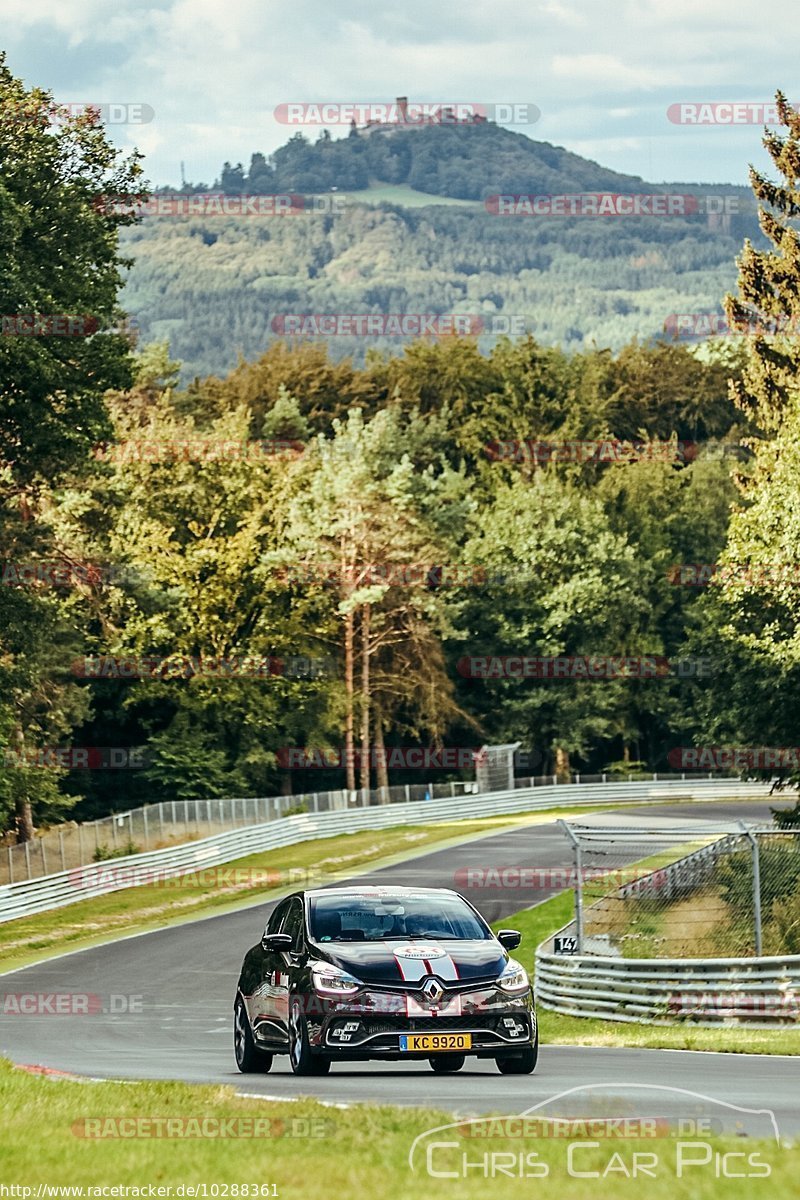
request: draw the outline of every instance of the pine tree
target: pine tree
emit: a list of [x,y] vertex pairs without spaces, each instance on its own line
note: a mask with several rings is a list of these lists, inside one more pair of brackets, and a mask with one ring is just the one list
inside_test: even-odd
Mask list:
[[800,371],[800,339],[795,336],[800,326],[800,233],[790,222],[800,216],[800,115],[791,107],[782,93],[776,93],[778,113],[787,134],[765,131],[763,143],[782,178],[777,184],[751,166],[750,182],[759,204],[759,225],[774,248],[759,250],[747,239],[739,261],[738,299],[727,295],[724,306],[732,327],[748,329],[755,321],[755,335],[750,346],[746,371],[741,382],[732,385],[732,395],[739,406],[759,423],[765,431],[777,429],[789,398],[797,390]]

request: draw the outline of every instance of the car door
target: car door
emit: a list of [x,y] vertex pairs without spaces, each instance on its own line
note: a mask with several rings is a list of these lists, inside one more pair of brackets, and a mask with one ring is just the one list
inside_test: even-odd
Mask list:
[[291,897],[283,916],[280,931],[293,937],[291,951],[275,955],[276,962],[273,971],[274,990],[273,994],[275,1022],[288,1040],[289,1005],[290,985],[298,964],[304,960],[305,948],[303,903],[300,897]]
[[[276,1004],[276,973],[283,965],[283,956],[271,951],[265,951],[260,942],[248,952],[243,973],[242,986],[251,1026],[259,1042],[272,1045],[282,1040]],[[291,901],[287,899],[280,902],[273,911],[266,926],[266,933],[279,933]]]

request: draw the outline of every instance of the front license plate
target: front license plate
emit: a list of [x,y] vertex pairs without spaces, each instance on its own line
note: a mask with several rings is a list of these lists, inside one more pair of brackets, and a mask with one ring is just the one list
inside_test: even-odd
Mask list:
[[472,1046],[472,1034],[442,1033],[444,1034],[413,1034],[400,1036],[400,1050],[425,1052],[458,1051],[469,1050]]

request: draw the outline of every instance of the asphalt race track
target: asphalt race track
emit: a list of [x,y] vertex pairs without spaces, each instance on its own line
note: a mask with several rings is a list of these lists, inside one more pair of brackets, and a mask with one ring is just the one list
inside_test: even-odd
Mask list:
[[[111,996],[133,998],[138,1012],[97,1012],[86,1015],[0,1016],[0,1052],[17,1063],[36,1064],[99,1078],[152,1078],[233,1084],[238,1090],[281,1098],[313,1094],[334,1104],[364,1101],[413,1105],[422,1103],[461,1114],[497,1111],[516,1114],[569,1089],[592,1085],[592,1104],[626,1105],[629,1112],[657,1109],[663,1115],[685,1114],[693,1101],[681,1091],[659,1093],[657,1104],[643,1101],[642,1084],[687,1090],[726,1104],[773,1111],[782,1136],[800,1131],[800,1072],[796,1058],[715,1054],[678,1051],[543,1046],[536,1072],[530,1076],[501,1076],[492,1062],[470,1060],[458,1075],[434,1075],[427,1064],[361,1063],[352,1066],[334,1065],[328,1077],[294,1079],[286,1057],[277,1058],[270,1074],[242,1076],[236,1071],[232,1049],[231,1017],[235,985],[244,951],[258,940],[273,904],[264,904],[68,954],[0,977],[0,993],[89,993],[100,997],[107,1010]],[[554,824],[540,824],[453,846],[359,877],[362,881],[457,887],[456,873],[470,866],[568,867],[572,856],[563,832]],[[641,823],[665,818],[685,826],[690,822],[769,821],[769,800],[741,803],[701,803],[627,808],[613,819]],[[546,898],[554,890],[497,889],[466,893],[490,921]],[[741,1116],[744,1132],[769,1133],[765,1117]],[[595,811],[573,820],[606,823]],[[529,966],[533,946],[518,952]]]

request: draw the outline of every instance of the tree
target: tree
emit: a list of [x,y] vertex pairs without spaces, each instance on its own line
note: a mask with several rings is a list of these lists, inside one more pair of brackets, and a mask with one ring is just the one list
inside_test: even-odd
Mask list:
[[[747,440],[755,455],[751,467],[740,475],[741,502],[733,515],[719,577],[703,605],[704,624],[698,637],[715,654],[720,670],[705,698],[703,731],[708,742],[733,741],[748,748],[797,747],[800,694],[800,424],[800,334],[800,240],[791,221],[800,216],[800,118],[778,92],[778,112],[786,134],[766,132],[763,141],[782,179],[776,184],[751,168],[751,184],[760,203],[759,224],[774,248],[760,251],[747,242],[739,262],[739,298],[727,297],[726,308],[731,322],[756,322],[756,332],[748,341],[744,376],[732,389],[737,404],[756,422],[765,436]],[[753,756],[749,773],[785,776],[800,784],[800,771],[788,760],[770,767]]]
[[[103,397],[106,388],[125,386],[130,380],[129,340],[116,331],[121,314],[116,301],[124,261],[118,251],[118,229],[136,219],[130,207],[144,195],[137,186],[141,171],[136,153],[126,161],[106,138],[96,109],[74,117],[58,109],[48,92],[25,89],[0,56],[0,311],[8,325],[0,339],[0,554],[5,562],[19,562],[19,555],[54,556],[50,515],[55,487],[86,474],[91,446],[109,432]],[[0,635],[0,730],[22,764],[43,738],[66,732],[83,714],[80,697],[63,678],[65,644],[75,640],[77,626],[70,626],[68,606],[42,586],[0,588],[3,620]],[[39,775],[38,787],[25,767],[11,767],[0,786],[7,808],[13,800],[18,837],[30,838],[36,821],[52,811],[59,798],[55,777]]]
[[566,678],[540,682],[535,678],[471,677],[464,660],[504,660],[508,655],[553,658],[653,653],[646,643],[646,604],[634,552],[624,536],[611,531],[601,504],[548,471],[529,481],[519,478],[499,486],[493,503],[477,514],[477,531],[464,550],[467,560],[485,565],[489,578],[470,603],[464,624],[469,636],[449,648],[451,658],[458,656],[461,675],[470,682],[461,683],[460,698],[466,710],[482,714],[491,737],[503,742],[517,740],[555,756],[561,774],[569,770],[569,754],[583,755],[599,741],[617,735],[631,681],[584,681]]
[[772,431],[779,427],[787,404],[796,395],[800,361],[800,233],[790,222],[800,216],[800,115],[791,107],[782,93],[778,91],[776,98],[779,119],[787,133],[765,131],[763,143],[782,179],[775,183],[751,166],[750,183],[759,204],[759,224],[773,249],[758,250],[747,239],[739,261],[738,298],[727,295],[725,305],[729,321],[735,327],[756,328],[750,346],[744,378],[733,386],[734,399],[763,429]]
[[447,605],[419,584],[419,567],[450,559],[465,528],[469,508],[465,480],[441,459],[422,470],[414,469],[420,442],[435,441],[438,431],[416,417],[406,421],[397,407],[383,410],[365,424],[361,410],[352,410],[346,422],[333,421],[333,437],[316,439],[310,483],[295,497],[287,530],[287,552],[314,577],[315,570],[331,576],[328,585],[340,627],[345,692],[344,737],[348,788],[355,788],[356,726],[361,747],[361,787],[369,787],[373,733],[380,746],[384,730],[401,722],[440,737],[455,709],[451,683],[446,676],[437,634],[447,628]]

